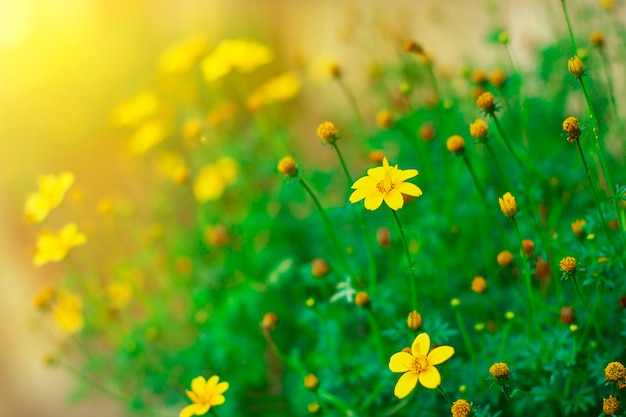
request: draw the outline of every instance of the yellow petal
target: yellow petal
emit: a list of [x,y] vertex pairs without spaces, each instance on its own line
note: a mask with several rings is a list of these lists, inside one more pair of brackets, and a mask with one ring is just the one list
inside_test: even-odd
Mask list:
[[[227,382],[220,382],[216,387],[214,391],[216,395],[220,395],[227,391],[229,387],[229,383]],[[211,405],[215,405],[217,404],[213,404]]]
[[373,189],[375,192],[376,190],[369,187],[363,187],[356,190],[350,195],[349,200],[352,204],[359,201],[371,194],[372,194]]
[[183,408],[179,414],[179,417],[190,417],[194,415],[197,415],[196,411],[200,406],[197,404],[192,404]]
[[202,397],[205,392],[206,388],[206,381],[204,377],[200,376],[198,376],[192,380],[191,387],[193,392],[200,397]]
[[398,352],[391,356],[389,364],[389,369],[393,372],[405,372],[409,371],[411,366],[413,362],[413,356],[406,352]]
[[414,169],[400,170],[398,169],[394,179],[397,182],[404,181],[410,178],[414,177],[418,175],[418,171]]
[[191,391],[187,390],[186,389],[186,393],[188,397],[192,402],[197,404],[201,402],[197,394]]
[[381,167],[374,167],[376,168],[372,168],[368,169],[367,174],[371,179],[375,183],[377,183],[383,179],[384,179],[385,173],[387,172],[387,168]]
[[394,391],[394,395],[400,399],[406,397],[415,387],[417,383],[418,379],[418,374],[410,371],[405,373],[400,377],[395,386]]
[[430,336],[426,333],[420,333],[415,339],[412,345],[411,349],[414,357],[419,356],[427,356],[428,352],[430,348]]
[[439,371],[433,366],[429,366],[419,374],[419,382],[425,387],[431,389],[435,389],[440,385],[441,381],[441,377]]
[[388,193],[384,196],[384,200],[387,205],[393,210],[397,210],[403,207],[404,201],[404,200],[401,193],[398,190],[394,189]]
[[431,351],[427,356],[429,365],[437,365],[442,363],[449,359],[455,352],[453,347],[447,346],[439,346]]
[[210,393],[212,393],[217,385],[219,381],[219,377],[216,375],[212,375],[207,381],[205,389],[205,392]]
[[211,399],[210,405],[213,406],[221,405],[221,404],[225,403],[225,397],[222,395],[214,395]]
[[395,189],[404,194],[410,195],[413,196],[418,197],[422,195],[422,190],[414,184],[406,182],[401,182],[403,183],[397,183],[394,187]]
[[381,165],[385,168],[388,168],[389,167],[389,163],[386,157],[384,157],[383,160],[383,165]]
[[366,197],[364,203],[366,209],[370,210],[374,210],[378,209],[381,205],[383,201],[383,196],[380,192],[376,194],[371,194]]
[[366,188],[371,188],[376,186],[376,182],[370,177],[366,176],[359,179],[353,184],[351,188],[353,189]]

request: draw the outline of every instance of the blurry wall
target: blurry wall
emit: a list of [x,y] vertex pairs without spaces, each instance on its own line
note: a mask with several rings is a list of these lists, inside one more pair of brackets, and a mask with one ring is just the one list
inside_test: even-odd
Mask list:
[[[0,231],[0,417],[109,416],[123,415],[121,409],[103,396],[70,407],[65,399],[74,385],[72,376],[43,364],[42,357],[55,343],[37,323],[31,300],[37,288],[51,278],[47,269],[35,270],[31,264],[34,234],[23,220],[22,207],[26,195],[36,189],[35,178],[40,174],[74,170],[80,186],[106,194],[125,188],[132,174],[124,160],[124,147],[108,124],[109,109],[145,85],[159,52],[170,43],[199,32],[214,41],[224,37],[252,37],[273,45],[287,62],[333,59],[343,63],[347,73],[356,74],[347,81],[357,87],[366,75],[362,67],[373,59],[392,58],[405,39],[416,39],[432,52],[441,70],[457,71],[460,62],[467,60],[481,67],[498,56],[483,46],[486,34],[496,26],[508,28],[518,58],[528,60],[533,44],[550,36],[546,30],[559,2],[545,6],[544,1],[386,0],[273,0],[0,0]],[[303,120],[308,130],[320,120]]]

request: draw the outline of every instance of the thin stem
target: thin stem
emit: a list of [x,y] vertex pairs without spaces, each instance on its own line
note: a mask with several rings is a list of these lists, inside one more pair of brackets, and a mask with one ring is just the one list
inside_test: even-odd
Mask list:
[[506,174],[505,174],[500,165],[498,161],[497,157],[492,148],[489,144],[488,142],[484,142],[484,144],[490,156],[494,162],[495,165],[499,175],[502,178],[506,181],[507,187],[508,189],[512,189],[512,184],[510,180]]
[[577,55],[577,49],[573,33],[572,28],[567,10],[566,6],[566,2],[565,0],[561,0],[562,7],[564,16],[565,16],[566,21],[572,46],[573,50],[573,55]]
[[410,253],[405,235],[404,230],[401,223],[396,211],[392,209],[393,214],[400,232],[405,253],[406,258],[409,266],[410,275],[411,299],[412,310],[419,311],[418,306],[416,284],[416,279]]
[[611,238],[607,228],[607,224],[602,210],[600,204],[599,200],[590,172],[588,165],[580,144],[580,140],[575,140],[579,154],[581,158],[590,186],[594,200],[603,228],[603,230],[606,236],[608,241],[611,242]]
[[346,85],[341,78],[337,78],[337,81],[340,87],[348,99],[354,111],[361,126],[363,126],[363,120],[355,97],[351,90]]
[[449,395],[443,389],[440,385],[436,388],[438,388],[440,392],[443,396],[448,402],[451,406],[453,403],[453,402]]
[[465,346],[467,350],[472,363],[476,369],[477,367],[477,357],[476,352],[471,341],[471,339],[467,331],[462,315],[457,306],[455,309],[455,315],[459,329],[461,333]]
[[601,343],[606,346],[606,342],[605,342],[597,322],[593,314],[581,292],[576,278],[574,275],[572,278],[577,295],[581,301],[585,309],[589,315],[589,318],[593,326],[597,336]]
[[522,175],[524,178],[524,169],[523,165],[521,161],[515,152],[502,127],[495,113],[490,113],[496,125],[496,127],[501,137],[507,148],[511,154],[514,158],[520,169]]
[[604,49],[600,49],[599,52],[605,74],[610,101],[614,117],[621,123],[621,119],[618,118],[618,114],[616,100],[615,98],[613,82],[609,64],[606,53],[605,53]]
[[432,85],[435,92],[436,97],[438,106],[441,103],[442,99],[441,91],[436,77],[432,63],[433,62],[431,62],[427,64],[427,66],[428,72],[431,79]]
[[524,280],[527,292],[528,299],[530,311],[531,319],[534,324],[539,335],[542,334],[540,326],[538,321],[532,288],[531,275],[529,265],[529,261],[523,246],[523,242],[519,228],[516,221],[514,217],[510,217],[512,222],[519,242],[520,248],[520,254],[522,258],[523,265],[524,271]]
[[[368,262],[370,278],[370,291],[374,292],[376,288],[376,283],[377,275],[376,266],[373,247],[372,243],[371,234],[367,225],[364,213],[359,210],[358,219],[364,236],[368,258]],[[350,174],[344,159],[340,151],[336,142],[332,142],[331,145],[337,154],[349,185],[353,184],[353,180]]]
[[624,234],[624,226],[620,220],[618,204],[614,189],[614,183],[611,177],[606,160],[604,150],[599,135],[599,130],[595,113],[589,94],[581,76],[579,80],[581,87],[583,91],[589,115],[592,125],[592,132],[593,132],[601,163],[601,170],[607,183],[606,186],[609,196],[612,201],[614,209],[619,226],[620,235],[624,251],[626,254],[626,238]]
[[297,177],[299,181],[305,190],[309,195],[313,201],[321,216],[326,229],[328,235],[340,261],[345,269],[345,271],[351,274],[350,269],[344,256],[344,252],[343,252],[335,235],[333,228],[325,211],[318,199],[310,187],[302,177],[298,176]]
[[386,363],[386,358],[384,352],[383,343],[382,343],[380,326],[378,322],[378,319],[375,314],[371,307],[367,308],[368,313],[368,317],[372,331],[374,342],[380,362],[384,364]]

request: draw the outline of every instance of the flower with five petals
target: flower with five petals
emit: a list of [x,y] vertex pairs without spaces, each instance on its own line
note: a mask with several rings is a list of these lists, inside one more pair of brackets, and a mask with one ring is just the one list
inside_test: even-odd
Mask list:
[[223,393],[229,389],[229,382],[219,382],[219,377],[215,375],[206,380],[203,376],[199,376],[193,379],[191,385],[192,391],[187,390],[186,393],[193,403],[183,408],[179,414],[179,417],[190,417],[194,415],[203,415],[207,413],[211,407],[223,404],[225,400]]

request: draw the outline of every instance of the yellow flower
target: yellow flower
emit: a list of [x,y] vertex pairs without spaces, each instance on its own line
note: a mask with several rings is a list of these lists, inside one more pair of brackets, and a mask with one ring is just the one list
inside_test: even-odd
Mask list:
[[494,87],[499,88],[503,85],[506,80],[506,73],[501,69],[494,69],[490,75],[489,80],[489,81]]
[[303,381],[305,387],[310,390],[314,390],[319,386],[319,382],[318,378],[313,374],[311,373],[306,375]]
[[77,295],[70,292],[61,292],[58,296],[57,300],[52,310],[54,320],[57,326],[63,331],[69,334],[74,334],[82,330],[84,323],[84,319],[82,313],[83,303],[81,298]]
[[216,106],[208,111],[206,115],[206,120],[209,126],[213,127],[213,128],[217,127],[224,122],[232,118],[236,115],[237,109],[236,104],[229,100],[224,100],[219,102]]
[[446,146],[448,150],[452,153],[457,154],[462,154],[464,151],[464,138],[459,135],[454,135],[449,137],[446,143]]
[[253,41],[242,39],[224,39],[216,47],[213,52],[202,61],[201,66],[202,71],[205,78],[208,82],[214,81],[228,74],[232,69],[236,69],[244,73],[248,73],[253,71],[260,66],[272,61],[274,57],[273,51],[265,45]]
[[601,48],[603,47],[605,43],[605,39],[604,34],[601,30],[594,30],[590,35],[589,39],[591,44],[596,47]]
[[415,387],[418,381],[425,387],[431,389],[437,388],[441,382],[441,376],[435,365],[439,365],[449,359],[454,353],[454,349],[449,346],[438,346],[429,353],[431,341],[428,333],[421,333],[415,339],[412,344],[410,353],[402,351],[391,356],[389,364],[389,368],[392,372],[403,373],[397,382],[394,391],[394,395],[401,399],[407,396]]
[[571,228],[573,233],[578,237],[582,237],[585,233],[584,229],[583,229],[586,224],[586,220],[582,219],[576,219],[575,221],[571,223]]
[[618,398],[613,396],[609,396],[608,398],[604,398],[603,401],[603,413],[608,416],[612,416],[617,414],[619,412],[620,406],[619,400]]
[[229,382],[219,382],[219,377],[215,375],[206,380],[203,376],[199,376],[193,379],[191,385],[192,391],[187,390],[186,394],[193,403],[183,408],[179,414],[179,417],[190,417],[194,415],[203,415],[207,413],[212,406],[216,406],[225,403],[225,398],[222,394],[229,389]]
[[288,72],[268,80],[262,85],[251,93],[246,100],[246,107],[251,111],[255,111],[265,105],[277,102],[284,102],[296,96],[300,90],[301,86],[299,78],[293,73]]
[[420,313],[415,310],[411,311],[413,312],[410,312],[407,318],[407,325],[409,329],[413,330],[417,330],[421,327],[423,323],[423,319]]
[[573,257],[564,257],[560,262],[560,268],[565,274],[570,275],[574,275],[576,271],[576,259]]
[[60,205],[64,198],[67,191],[74,184],[74,173],[66,171],[57,176],[53,175],[43,175],[38,178],[39,191],[29,194],[25,202],[24,209],[27,221],[34,223],[38,223],[44,220],[52,209]]
[[364,291],[360,291],[355,294],[354,302],[355,304],[356,305],[360,307],[365,307],[369,305],[371,301],[371,299],[368,293]]
[[157,98],[151,91],[141,91],[131,98],[119,104],[112,110],[111,117],[112,123],[117,126],[132,126],[136,125],[154,114],[158,108],[159,103]]
[[470,124],[469,131],[470,129],[470,135],[475,138],[482,138],[486,136],[488,131],[488,126],[486,122],[481,119],[477,119],[473,122],[475,123]]
[[513,255],[510,251],[506,250],[505,250],[498,253],[497,258],[497,262],[499,266],[505,267],[510,265],[513,261]]
[[482,293],[486,291],[487,287],[487,283],[484,277],[480,276],[475,276],[471,284],[471,290],[477,293]]
[[291,156],[287,156],[282,158],[279,162],[277,166],[278,171],[283,174],[290,176],[295,176],[297,173],[297,169],[295,161]]
[[46,231],[40,233],[37,239],[36,246],[36,252],[33,259],[34,266],[39,267],[51,262],[58,262],[65,258],[69,252],[73,247],[81,245],[86,242],[86,236],[78,231],[78,226],[74,223],[69,223],[62,228],[58,234]]
[[333,143],[337,138],[337,130],[334,124],[327,121],[320,124],[317,129],[317,134],[324,143]]
[[232,184],[237,178],[239,167],[238,163],[234,159],[227,157],[222,157],[215,163],[204,167],[197,176],[192,187],[193,193],[197,201],[201,203],[208,201],[219,199],[222,195],[226,187]]
[[152,120],[141,124],[132,135],[130,139],[130,150],[134,155],[139,155],[144,153],[164,140],[167,134],[164,124],[160,121]]
[[626,386],[626,369],[622,363],[617,361],[609,363],[605,368],[604,372],[607,381],[617,382],[620,389]]
[[161,72],[167,74],[183,74],[189,72],[207,50],[207,45],[206,41],[203,37],[197,36],[185,40],[171,46],[163,52],[159,58],[158,66]]
[[578,139],[581,133],[578,118],[571,116],[564,120],[562,125],[563,131],[569,135],[567,139],[570,143]]
[[568,60],[568,69],[569,71],[575,78],[580,79],[584,74],[584,65],[582,61],[578,56],[574,56]]
[[364,204],[366,209],[371,210],[375,210],[379,208],[383,201],[393,210],[397,210],[403,207],[404,201],[402,194],[418,197],[422,195],[421,189],[412,183],[404,182],[408,179],[418,175],[418,171],[414,169],[404,170],[400,170],[397,165],[390,166],[386,157],[384,157],[382,166],[369,169],[366,176],[359,179],[350,187],[355,190],[349,197],[350,203],[355,203],[365,198]]
[[386,109],[382,109],[377,113],[376,118],[376,125],[383,129],[389,129],[393,126],[394,120],[393,115],[390,110]]
[[466,400],[462,399],[458,399],[452,404],[451,409],[451,413],[453,417],[468,417],[472,410],[471,406]]
[[114,282],[106,285],[105,291],[108,301],[109,305],[112,309],[119,310],[123,308],[128,305],[132,298],[133,294],[133,287],[128,283]]
[[510,217],[514,217],[518,210],[516,203],[515,198],[509,191],[502,196],[504,197],[499,198],[499,204],[502,212],[505,216]]
[[493,113],[496,109],[495,102],[495,98],[492,93],[488,92],[484,92],[479,95],[476,101],[477,106],[481,109],[487,113]]
[[509,368],[507,364],[502,362],[494,363],[489,369],[489,374],[497,380],[510,379],[510,372]]

